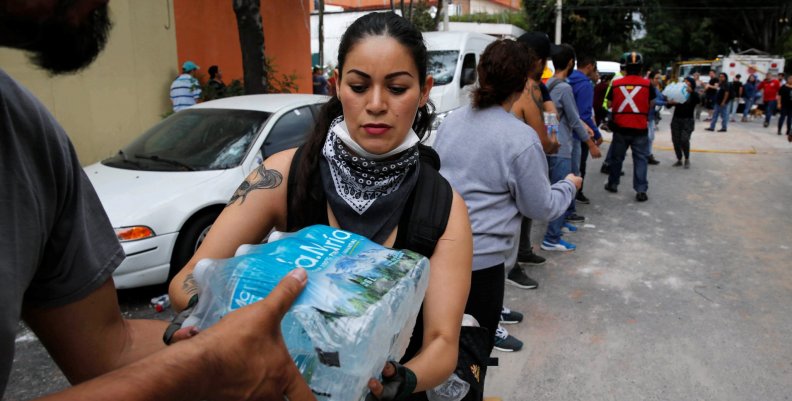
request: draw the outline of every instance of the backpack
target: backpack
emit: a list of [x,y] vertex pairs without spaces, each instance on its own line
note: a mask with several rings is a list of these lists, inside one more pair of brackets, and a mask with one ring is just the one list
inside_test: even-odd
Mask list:
[[[419,143],[418,147],[421,166],[417,183],[406,203],[397,234],[396,243],[402,247],[420,253],[428,258],[432,255],[440,237],[445,231],[450,213],[453,196],[452,188],[446,179],[439,174],[440,164],[439,154],[432,148]],[[487,366],[497,366],[497,358],[489,358],[489,352],[492,348],[493,336],[486,328],[462,326],[461,330],[458,359],[455,374],[470,384],[470,389],[461,401],[479,401],[483,399],[484,383]],[[321,217],[326,217],[325,208],[326,201],[322,192],[319,196],[311,199],[311,204],[306,208],[311,214],[304,222],[315,224],[328,224]],[[296,173],[303,147],[299,146],[292,160],[287,189],[288,197],[292,194],[297,183]],[[287,226],[290,231],[297,229],[295,220],[291,217],[294,213],[287,213]],[[426,400],[425,392],[410,395],[409,400]],[[418,350],[410,346],[405,353],[405,359],[413,356]],[[417,324],[413,336],[423,336],[423,326]],[[313,183],[314,188],[321,188],[321,183],[317,174]],[[416,320],[421,321],[423,312],[421,308]]]

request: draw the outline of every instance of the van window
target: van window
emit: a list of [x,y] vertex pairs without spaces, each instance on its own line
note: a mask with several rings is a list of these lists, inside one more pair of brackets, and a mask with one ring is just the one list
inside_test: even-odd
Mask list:
[[476,79],[476,62],[475,55],[471,53],[464,55],[462,70],[462,80],[460,83],[461,87],[466,85],[475,83]]
[[435,86],[440,86],[448,84],[453,81],[456,68],[457,61],[459,57],[459,52],[452,50],[441,50],[437,51],[428,51],[428,74],[433,76]]

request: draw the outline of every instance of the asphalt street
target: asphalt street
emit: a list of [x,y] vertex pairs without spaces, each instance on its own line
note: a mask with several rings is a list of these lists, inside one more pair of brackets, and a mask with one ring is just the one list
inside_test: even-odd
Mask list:
[[[549,259],[545,265],[527,268],[528,275],[541,282],[537,291],[507,286],[506,305],[525,314],[524,322],[506,328],[525,343],[524,350],[513,353],[495,352],[501,364],[488,372],[485,394],[510,400],[789,400],[792,393],[792,270],[792,216],[788,209],[792,192],[792,144],[774,128],[763,128],[761,122],[731,123],[726,133],[706,133],[704,121],[697,123],[692,140],[691,169],[671,166],[676,159],[671,146],[668,113],[663,115],[653,152],[661,164],[649,168],[649,202],[636,203],[632,182],[632,160],[627,161],[618,195],[603,190],[607,177],[599,172],[601,161],[593,162],[583,190],[592,204],[578,206],[578,212],[588,217],[578,232],[564,237],[579,247],[573,253],[537,252]],[[534,227],[532,238],[536,248],[540,244],[543,227]]]
[[[705,133],[704,121],[697,124],[692,141],[691,169],[675,168],[669,128],[670,115],[664,113],[653,151],[662,164],[649,167],[649,202],[636,203],[632,186],[632,162],[628,159],[618,195],[602,190],[607,177],[599,172],[601,160],[590,161],[584,190],[592,204],[578,206],[579,213],[588,217],[577,232],[564,237],[579,246],[573,253],[536,252],[548,258],[546,265],[526,268],[529,275],[541,282],[537,290],[525,290],[507,286],[506,305],[525,314],[525,322],[507,327],[511,333],[525,342],[524,350],[513,353],[494,352],[501,365],[488,370],[486,395],[512,400],[789,400],[792,380],[792,254],[792,215],[787,211],[792,195],[792,145],[773,128],[763,128],[761,122],[731,123],[727,133]],[[31,332],[20,324],[12,373],[4,401],[28,399],[64,388],[68,383]],[[122,291],[119,298],[125,316],[139,318],[169,318],[170,312],[158,314],[148,306],[149,299],[164,292],[164,287]],[[537,248],[543,233],[542,224],[535,224],[532,237]]]

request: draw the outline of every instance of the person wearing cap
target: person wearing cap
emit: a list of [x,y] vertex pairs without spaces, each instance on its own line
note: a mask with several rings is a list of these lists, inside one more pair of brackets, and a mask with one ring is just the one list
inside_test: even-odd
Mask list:
[[648,117],[650,105],[655,98],[655,94],[648,79],[644,78],[640,75],[643,67],[643,58],[641,54],[636,52],[626,52],[622,57],[622,62],[625,66],[627,75],[621,79],[613,81],[611,92],[607,95],[612,107],[612,115],[611,128],[613,132],[612,151],[612,157],[609,176],[604,190],[614,193],[618,191],[621,169],[628,148],[632,149],[633,163],[633,187],[636,192],[636,200],[640,203],[648,200],[647,192],[648,188],[647,172],[648,156]]
[[194,76],[196,72],[200,67],[191,61],[186,61],[182,66],[182,74],[177,77],[172,83],[170,87],[170,96],[173,106],[173,111],[177,112],[196,104],[201,95],[201,86],[199,82]]
[[677,160],[673,165],[675,167],[683,166],[682,159],[684,155],[684,169],[690,168],[689,156],[690,150],[690,139],[695,126],[694,113],[696,107],[700,102],[700,98],[698,94],[695,90],[696,86],[696,82],[694,78],[687,76],[684,80],[687,86],[688,98],[684,103],[677,103],[671,100],[666,101],[666,106],[675,108],[670,126],[672,135],[672,141]]

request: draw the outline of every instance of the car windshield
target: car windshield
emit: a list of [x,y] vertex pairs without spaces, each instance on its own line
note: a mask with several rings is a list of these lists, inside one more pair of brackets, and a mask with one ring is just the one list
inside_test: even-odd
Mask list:
[[459,57],[459,52],[452,50],[439,50],[437,51],[429,51],[428,54],[429,61],[428,66],[428,74],[433,76],[435,86],[445,85],[449,83],[453,80],[457,62]]
[[241,163],[270,114],[265,112],[244,110],[210,109],[190,109],[175,113],[151,128],[128,146],[120,150],[116,156],[106,159],[101,163],[113,167],[136,170],[167,171],[185,171],[225,169],[237,166]]

